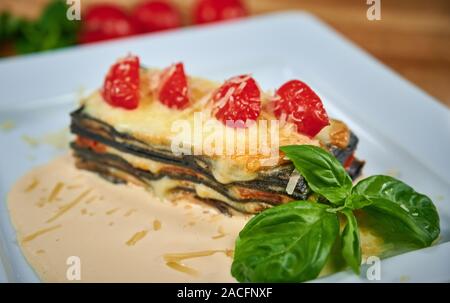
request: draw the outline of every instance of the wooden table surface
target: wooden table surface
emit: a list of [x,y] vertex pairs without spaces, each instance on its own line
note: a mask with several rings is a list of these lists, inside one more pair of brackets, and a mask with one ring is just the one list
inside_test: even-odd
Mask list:
[[[417,85],[446,105],[450,107],[450,0],[381,0],[381,21],[369,21],[366,17],[368,6],[365,0],[244,0],[251,13],[256,14],[286,10],[303,10],[311,12],[329,24],[348,38],[409,80]],[[48,0],[0,0],[0,10],[11,10],[18,14],[32,18],[38,15],[40,10]],[[189,23],[189,13],[195,0],[170,0],[181,8],[185,21]],[[125,6],[130,6],[142,0],[81,0],[82,9],[92,3],[117,2]]]

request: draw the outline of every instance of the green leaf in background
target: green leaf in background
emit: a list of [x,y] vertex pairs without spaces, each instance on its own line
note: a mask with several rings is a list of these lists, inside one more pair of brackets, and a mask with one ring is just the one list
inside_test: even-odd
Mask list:
[[13,16],[9,13],[8,12],[4,12],[0,14],[0,42],[2,42],[7,41],[12,39],[16,36],[19,31],[21,26],[22,26],[23,22],[20,18],[17,18]]
[[337,215],[327,211],[329,206],[303,201],[297,201],[266,210],[252,218],[240,233],[236,241],[234,257],[231,273],[239,282],[300,282],[316,278],[324,266],[339,232],[339,223]]
[[19,33],[16,36],[15,42],[16,50],[20,53],[27,53],[63,47],[76,44],[77,38],[77,34],[79,26],[79,21],[67,19],[66,14],[68,8],[64,1],[60,0],[55,0],[46,7],[41,16],[37,21],[23,21],[20,27]]
[[345,216],[347,220],[347,223],[343,230],[341,238],[342,244],[342,255],[347,264],[351,267],[354,272],[358,274],[360,273],[360,267],[361,263],[362,255],[360,243],[360,237],[357,223],[356,219],[351,210],[345,210],[341,211]]
[[284,146],[280,148],[294,164],[296,168],[306,180],[310,188],[315,192],[323,196],[331,202],[338,205],[343,204],[346,197],[350,194],[352,187],[352,180],[339,161],[332,155],[320,147],[309,145],[294,145],[290,146]]
[[375,175],[367,178],[361,181],[353,188],[351,196],[349,200],[359,201],[366,200],[368,204],[362,210],[368,214],[366,219],[370,219],[373,223],[373,227],[386,239],[398,244],[401,243],[406,244],[411,247],[424,247],[429,246],[436,240],[440,233],[439,218],[437,211],[431,200],[426,196],[417,192],[412,188],[406,184],[390,176]]

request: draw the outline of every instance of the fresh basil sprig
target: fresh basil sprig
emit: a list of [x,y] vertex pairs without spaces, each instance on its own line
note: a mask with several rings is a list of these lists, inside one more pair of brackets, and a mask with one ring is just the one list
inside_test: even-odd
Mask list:
[[[325,198],[327,202],[296,201],[266,210],[252,218],[240,233],[236,241],[234,258],[231,273],[240,282],[300,282],[316,278],[324,266],[335,244],[336,239],[340,237],[340,248],[343,259],[354,272],[360,273],[361,251],[358,223],[353,211],[358,209],[366,214],[365,220],[375,222],[377,229],[381,234],[402,245],[403,251],[431,245],[440,235],[439,217],[435,207],[428,197],[415,191],[409,186],[395,178],[379,175],[364,179],[352,188],[351,178],[339,162],[329,153],[323,149],[315,146],[302,145],[281,147],[281,149],[294,164],[296,168],[303,176],[314,193]],[[339,216],[344,217],[346,222],[341,234],[339,234]]]
[[[346,171],[335,157],[323,152],[323,149],[308,145],[297,146],[285,146],[280,148],[294,164],[296,168],[306,180],[312,191],[323,196],[332,203],[340,205],[344,203],[344,199],[349,195],[352,188],[352,180]],[[298,150],[300,146],[302,150]]]
[[339,223],[336,215],[327,211],[327,205],[300,201],[287,204],[269,209],[252,218],[240,233],[236,243],[236,249],[231,272],[236,279],[242,282],[268,282],[301,281],[312,279],[319,274],[326,262],[335,240],[339,232]]

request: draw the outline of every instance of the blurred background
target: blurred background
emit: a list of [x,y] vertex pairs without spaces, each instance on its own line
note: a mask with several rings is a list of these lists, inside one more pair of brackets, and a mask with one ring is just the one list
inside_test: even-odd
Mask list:
[[278,11],[295,10],[303,10],[314,14],[330,25],[337,31],[443,103],[450,107],[450,0],[381,0],[381,20],[369,21],[366,15],[369,6],[366,0],[200,0],[80,0],[81,21],[69,21],[66,16],[66,1],[50,0],[0,0],[0,57],[13,56],[80,44],[93,43],[132,35],[149,33],[175,29],[179,27],[203,25],[212,22],[232,22],[234,19]]

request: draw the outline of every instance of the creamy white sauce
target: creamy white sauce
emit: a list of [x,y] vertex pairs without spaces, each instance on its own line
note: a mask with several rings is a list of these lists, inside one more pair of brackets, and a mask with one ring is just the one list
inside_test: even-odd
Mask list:
[[114,185],[89,172],[76,169],[71,156],[64,156],[31,171],[19,180],[12,189],[8,197],[8,205],[13,223],[17,231],[17,241],[28,261],[43,282],[67,282],[66,273],[69,268],[65,261],[71,256],[79,257],[81,261],[81,281],[172,282],[233,282],[230,271],[235,238],[248,219],[243,216],[228,217],[221,214],[214,208],[184,200],[173,202],[160,200],[139,186],[129,185]]

